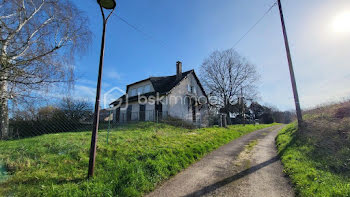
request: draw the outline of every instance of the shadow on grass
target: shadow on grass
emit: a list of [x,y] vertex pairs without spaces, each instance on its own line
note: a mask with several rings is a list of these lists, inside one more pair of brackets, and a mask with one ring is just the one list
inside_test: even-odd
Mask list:
[[44,183],[42,184],[52,183],[56,185],[62,185],[72,183],[77,184],[87,180],[88,179],[82,178],[76,178],[71,180],[55,178],[48,178],[40,180],[39,180],[36,178],[28,178],[30,179],[22,180],[9,180],[6,182],[1,183],[4,185],[13,185],[11,184],[18,185],[22,184],[25,185],[29,185],[34,186],[39,184],[37,183]]
[[298,139],[298,138],[300,134],[299,134],[296,132],[292,134],[292,139],[280,150],[278,152],[279,157],[282,157],[280,156],[284,155],[285,151],[291,146],[297,143]]
[[190,194],[186,195],[186,197],[191,197],[202,196],[208,194],[213,191],[214,191],[219,188],[231,183],[257,171],[279,160],[279,159],[277,156],[272,158],[271,159],[259,164],[245,170],[238,173],[233,176],[227,178],[213,184],[205,187]]

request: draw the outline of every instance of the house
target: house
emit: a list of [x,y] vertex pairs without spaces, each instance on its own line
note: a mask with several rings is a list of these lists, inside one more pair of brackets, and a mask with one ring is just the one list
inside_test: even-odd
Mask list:
[[126,90],[126,94],[110,104],[114,107],[113,123],[120,123],[132,121],[158,121],[162,119],[169,118],[178,119],[196,124],[204,125],[208,125],[208,98],[194,70],[182,72],[182,62],[176,62],[176,75],[159,77],[152,77],[127,85]]

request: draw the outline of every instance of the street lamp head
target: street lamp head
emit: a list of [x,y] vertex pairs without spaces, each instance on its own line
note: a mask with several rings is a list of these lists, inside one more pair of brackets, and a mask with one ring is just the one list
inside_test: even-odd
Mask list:
[[108,9],[114,9],[116,6],[116,1],[114,0],[97,0],[97,3],[101,5],[103,8]]

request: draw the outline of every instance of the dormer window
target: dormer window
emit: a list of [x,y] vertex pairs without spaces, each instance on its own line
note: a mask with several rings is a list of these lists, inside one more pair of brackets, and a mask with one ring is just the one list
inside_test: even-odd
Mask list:
[[140,94],[140,95],[151,92],[151,86],[149,83],[148,85],[140,86],[142,87],[134,88],[129,90],[129,95],[132,96],[136,96]]

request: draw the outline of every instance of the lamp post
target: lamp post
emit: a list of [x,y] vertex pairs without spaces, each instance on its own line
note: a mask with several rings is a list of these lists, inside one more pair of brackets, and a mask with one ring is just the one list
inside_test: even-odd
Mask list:
[[[99,4],[103,20],[103,26],[102,39],[100,57],[99,68],[97,85],[96,94],[95,109],[94,114],[93,125],[91,142],[90,153],[89,165],[88,174],[88,178],[92,177],[94,175],[94,171],[96,154],[97,138],[99,123],[100,100],[101,86],[102,75],[103,69],[104,51],[105,47],[105,37],[106,25],[108,21],[108,20],[115,9],[116,5],[116,4],[115,0],[97,0],[98,5]],[[108,16],[106,17],[104,12],[104,8],[106,10],[111,10]]]

